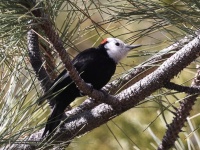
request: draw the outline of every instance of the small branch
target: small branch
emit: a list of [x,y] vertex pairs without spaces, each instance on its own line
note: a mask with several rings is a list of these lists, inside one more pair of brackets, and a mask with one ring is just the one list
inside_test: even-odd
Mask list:
[[[38,35],[33,31],[38,29],[33,25],[35,21],[34,20],[30,20],[29,25],[30,23],[30,29],[27,33],[27,40],[28,50],[30,61],[30,62],[38,80],[39,80],[40,83],[43,91],[45,92],[48,91],[49,88],[51,84],[51,81],[48,74],[43,66],[42,58],[41,58],[39,46]],[[29,0],[22,2],[22,5],[27,6],[25,7],[30,8],[36,4],[35,0]],[[34,13],[38,14],[39,10],[33,10],[32,13]],[[54,104],[51,102],[49,102],[49,103],[52,108]]]
[[[43,18],[42,21],[44,22],[40,22],[40,26],[43,30],[49,40],[52,44],[55,49],[58,53],[65,67],[68,71],[71,78],[75,83],[80,90],[81,91],[83,91],[83,93],[95,99],[96,100],[100,100],[104,98],[104,93],[94,89],[86,84],[81,77],[80,77],[78,72],[72,64],[71,60],[63,45],[62,41],[59,36],[51,22],[48,15],[44,14],[45,13],[38,9],[34,9],[32,12],[33,15],[38,18]],[[33,7],[34,0],[26,0],[29,2],[27,3],[22,3],[22,5],[23,5],[31,10],[32,5]]]
[[[189,95],[182,101],[184,102],[180,102],[180,108],[175,112],[175,116],[171,124],[167,126],[168,128],[165,135],[164,136],[162,140],[162,143],[159,145],[158,150],[164,150],[169,149],[174,146],[175,141],[176,141],[179,136],[177,135],[181,132],[182,126],[183,128],[185,121],[186,123],[187,117],[188,117],[190,113],[189,113],[192,109],[192,107],[197,99],[198,95],[197,94],[195,95]],[[200,69],[198,69],[198,71],[192,84],[192,87],[198,87],[199,89],[200,83]]]
[[179,92],[184,92],[189,94],[193,94],[200,93],[200,87],[189,87],[176,84],[171,82],[168,82],[164,84],[164,87],[168,89],[175,90]]

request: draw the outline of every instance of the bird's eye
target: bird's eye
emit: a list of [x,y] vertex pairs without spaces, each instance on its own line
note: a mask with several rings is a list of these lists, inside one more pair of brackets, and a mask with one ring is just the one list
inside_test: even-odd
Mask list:
[[117,46],[121,45],[117,42],[117,43],[114,44]]

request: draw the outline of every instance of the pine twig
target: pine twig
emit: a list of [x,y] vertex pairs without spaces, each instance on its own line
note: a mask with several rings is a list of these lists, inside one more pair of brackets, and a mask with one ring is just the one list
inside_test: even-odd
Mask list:
[[[189,113],[192,109],[192,107],[195,103],[196,99],[197,101],[198,94],[194,94],[196,95],[187,95],[187,96],[181,103],[180,101],[180,106],[178,110],[175,112],[175,116],[171,124],[167,125],[167,129],[168,128],[162,140],[162,143],[159,145],[158,150],[165,150],[170,148],[173,147],[175,142],[179,136],[177,135],[181,132],[182,126],[183,128],[185,121],[186,123],[187,117],[188,117],[190,113]],[[192,87],[198,87],[199,89],[200,83],[200,70],[199,68],[191,86]]]
[[52,81],[53,80],[57,77],[57,75],[55,71],[56,66],[55,61],[55,57],[54,59],[53,55],[51,51],[51,48],[50,48],[46,45],[42,43],[40,43],[41,50],[45,51],[44,52],[44,56],[43,56],[45,61],[45,65],[44,63],[47,72],[48,72],[49,75]]
[[164,85],[165,88],[178,91],[179,92],[184,92],[190,94],[195,94],[200,93],[200,87],[196,87],[192,86],[191,87],[180,85],[170,82],[166,82]]

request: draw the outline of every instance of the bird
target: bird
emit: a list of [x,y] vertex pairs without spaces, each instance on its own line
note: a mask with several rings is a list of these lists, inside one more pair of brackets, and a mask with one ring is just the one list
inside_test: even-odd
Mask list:
[[[142,46],[140,45],[132,45],[126,44],[118,38],[105,38],[100,44],[97,48],[93,47],[85,50],[79,53],[72,61],[73,66],[74,66],[83,80],[93,88],[100,91],[102,87],[107,84],[115,72],[116,67],[120,60],[126,56],[129,51],[133,49]],[[51,86],[49,91],[45,93],[42,97],[37,100],[40,104],[44,99],[48,99],[53,100],[55,104],[54,103],[53,109],[46,123],[46,125],[42,135],[42,137],[48,136],[53,133],[54,133],[57,127],[61,123],[64,112],[66,108],[78,97],[84,96],[83,94],[78,88],[74,82],[69,75],[68,70],[64,69],[53,82]]]

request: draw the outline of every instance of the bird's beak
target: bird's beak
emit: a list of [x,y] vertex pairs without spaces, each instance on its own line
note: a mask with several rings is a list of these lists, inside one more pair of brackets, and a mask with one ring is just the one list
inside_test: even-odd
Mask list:
[[127,43],[126,48],[130,50],[134,49],[138,47],[141,47],[143,45],[128,45]]

